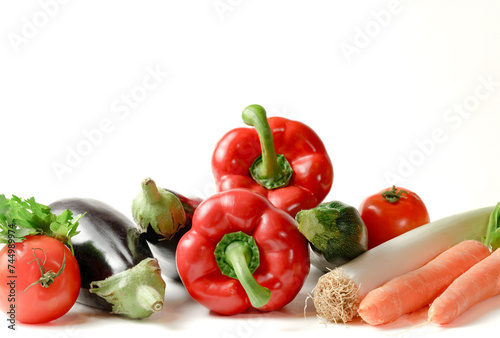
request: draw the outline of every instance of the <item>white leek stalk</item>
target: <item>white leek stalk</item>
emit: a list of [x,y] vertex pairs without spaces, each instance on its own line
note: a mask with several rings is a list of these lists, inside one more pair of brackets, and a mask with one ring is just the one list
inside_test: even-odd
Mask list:
[[351,261],[331,271],[319,278],[318,283],[313,292],[314,303],[319,317],[336,322],[341,321],[346,322],[357,316],[357,311],[360,300],[369,292],[395,277],[416,269],[422,266],[442,252],[464,240],[471,239],[482,241],[486,234],[489,218],[494,207],[490,206],[465,212],[441,219],[416,228],[363,253]]

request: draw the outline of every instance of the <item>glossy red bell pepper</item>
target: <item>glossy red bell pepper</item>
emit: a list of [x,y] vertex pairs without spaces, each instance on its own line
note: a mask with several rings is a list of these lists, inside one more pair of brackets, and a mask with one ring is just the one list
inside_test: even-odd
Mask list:
[[281,308],[293,300],[301,289],[309,272],[310,264],[307,240],[298,230],[294,219],[282,210],[276,208],[263,196],[247,189],[234,189],[228,191],[216,193],[202,202],[195,211],[191,229],[181,238],[176,251],[178,273],[186,289],[193,299],[214,312],[225,315],[234,315],[251,308],[256,308],[263,311],[273,311]]
[[324,199],[331,189],[333,178],[333,168],[323,142],[315,132],[305,124],[280,117],[273,117],[267,118],[264,108],[258,105],[251,105],[244,110],[242,116],[245,123],[256,128],[237,128],[226,133],[216,146],[212,159],[212,169],[218,191],[223,191],[235,188],[247,188],[260,193],[267,197],[275,206],[288,212],[293,218],[299,210],[314,208]]

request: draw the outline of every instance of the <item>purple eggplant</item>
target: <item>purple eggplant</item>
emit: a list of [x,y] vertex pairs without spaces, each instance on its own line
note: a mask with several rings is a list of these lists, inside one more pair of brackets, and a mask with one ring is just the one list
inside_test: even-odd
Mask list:
[[81,279],[81,289],[77,302],[117,314],[132,318],[145,318],[162,309],[165,290],[165,283],[161,275],[161,270],[146,241],[137,230],[135,224],[131,220],[114,208],[98,200],[81,198],[69,198],[59,200],[49,205],[52,212],[57,214],[67,209],[76,214],[85,214],[79,222],[78,233],[72,240],[76,259],[80,267]]

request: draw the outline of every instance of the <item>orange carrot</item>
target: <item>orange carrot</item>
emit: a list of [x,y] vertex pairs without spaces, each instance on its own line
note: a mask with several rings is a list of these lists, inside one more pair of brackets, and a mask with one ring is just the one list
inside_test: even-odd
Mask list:
[[471,240],[466,240],[446,250],[423,266],[410,272],[394,278],[383,285],[369,292],[361,302],[358,311],[361,318],[366,322],[372,325],[381,325],[395,320],[404,314],[415,311],[430,303],[437,297],[460,275],[490,254],[489,249],[479,241]]
[[459,277],[438,297],[434,301],[430,307],[428,313],[429,321],[443,325],[451,322],[460,315],[474,305],[493,296],[500,294],[500,250],[495,250],[491,255],[475,265]]

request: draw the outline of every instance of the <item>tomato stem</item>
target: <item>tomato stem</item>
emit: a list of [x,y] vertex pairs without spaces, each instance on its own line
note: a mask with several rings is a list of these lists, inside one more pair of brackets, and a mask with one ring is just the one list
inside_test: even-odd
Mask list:
[[[40,269],[41,275],[40,279],[36,281],[31,284],[25,289],[21,292],[23,293],[34,285],[39,284],[43,287],[47,288],[54,282],[57,277],[61,275],[66,265],[66,253],[64,250],[64,255],[62,263],[60,268],[58,272],[56,273],[50,270],[46,271],[44,266],[46,259],[46,254],[44,250],[40,248],[32,248],[32,251],[35,258],[34,260],[28,263],[29,264],[35,261]],[[40,250],[44,253],[45,257],[44,262],[41,264],[40,259],[36,256],[35,250]]]
[[401,195],[404,194],[408,194],[408,192],[403,190],[401,190],[397,191],[397,188],[393,185],[391,189],[383,192],[380,194],[390,203],[396,203],[401,198],[406,198],[408,197]]

